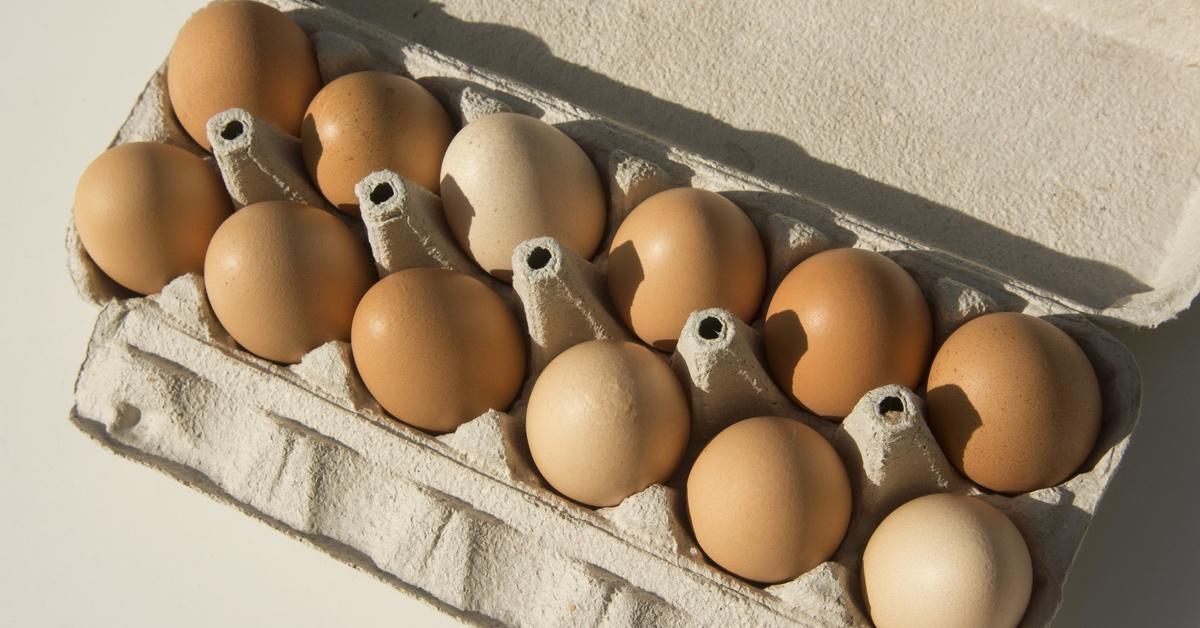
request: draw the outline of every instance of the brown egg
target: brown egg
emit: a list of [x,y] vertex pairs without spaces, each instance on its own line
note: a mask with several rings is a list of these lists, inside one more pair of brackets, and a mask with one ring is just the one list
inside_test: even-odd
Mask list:
[[439,170],[453,131],[449,116],[434,96],[416,82],[398,75],[384,72],[366,71],[342,76],[322,88],[308,107],[301,134],[304,160],[310,174],[328,201],[346,213],[357,215],[360,210],[354,188],[364,177],[378,170],[388,169],[435,193],[439,193]]
[[213,167],[197,156],[181,148],[159,143],[127,143],[108,150],[93,161],[84,172],[76,188],[74,218],[79,237],[89,255],[108,276],[128,289],[144,294],[158,293],[169,281],[183,274],[203,272],[205,253],[213,234],[230,213],[231,204],[219,175]]
[[931,314],[919,286],[899,265],[881,254],[859,249],[843,248],[818,253],[799,264],[784,278],[768,305],[764,330],[764,343],[767,360],[777,384],[809,413],[839,421],[850,413],[865,392],[894,383],[915,389],[922,380],[929,361],[932,332]]
[[701,452],[687,478],[687,503],[693,529],[700,547],[713,562],[736,575],[756,582],[777,583],[795,578],[827,560],[839,546],[847,529],[851,512],[851,489],[847,472],[839,456],[824,437],[798,421],[780,417],[758,417],[740,421],[720,432]]
[[523,384],[526,360],[525,341],[517,319],[495,292],[473,277],[449,270],[430,268],[415,268],[396,272],[382,279],[364,296],[354,316],[351,343],[356,366],[369,391],[388,412],[404,422],[432,432],[449,432],[490,409],[505,411],[513,401]]
[[446,218],[458,242],[484,270],[505,281],[511,281],[513,249],[523,241],[548,235],[584,259],[593,257],[603,235],[606,219],[606,200],[599,176],[585,152],[561,131],[535,118],[513,113],[498,113],[481,118],[466,126],[452,139],[441,167],[441,189]]
[[1062,330],[1039,318],[1017,313],[995,313],[972,320],[954,332],[939,349],[929,374],[927,407],[930,426],[950,461],[971,480],[996,492],[1019,493],[1054,486],[1068,479],[1084,462],[1097,440],[1101,419],[1101,393],[1096,375],[1084,351]]
[[935,493],[909,501],[888,515],[873,533],[863,556],[863,584],[871,618],[876,628],[1011,628],[1018,625],[1026,611],[1032,588],[1032,564],[1028,549],[1019,531],[1003,512],[975,497]]
[[273,7],[254,1],[233,0],[212,3],[194,14],[180,30],[170,53],[167,72],[168,94],[175,113],[187,133],[206,150],[212,150],[206,134],[206,124],[213,115],[230,108],[241,108],[298,137],[305,109],[322,84],[314,50],[306,34],[288,17]]
[[215,232],[205,260],[205,282],[209,300],[216,316],[235,341],[254,354],[277,362],[296,363],[309,351],[331,340],[349,341],[351,323],[358,301],[376,279],[375,268],[364,243],[333,215],[321,209],[290,202],[260,202],[239,210]]
[[717,307],[726,309],[744,321],[752,321],[761,303],[766,279],[766,262],[763,246],[757,231],[745,213],[731,201],[716,193],[696,188],[677,188],[655,194],[638,205],[622,222],[611,243],[608,267],[608,287],[615,309],[627,325],[645,342],[664,351],[673,350],[688,316],[696,310]]
[[653,484],[665,482],[677,468],[686,446],[690,429],[689,406],[682,386],[665,361],[647,348],[627,341],[597,340],[576,345],[553,359],[535,382],[527,410],[526,429],[530,450],[538,470],[555,489],[569,498],[596,507],[612,506]]

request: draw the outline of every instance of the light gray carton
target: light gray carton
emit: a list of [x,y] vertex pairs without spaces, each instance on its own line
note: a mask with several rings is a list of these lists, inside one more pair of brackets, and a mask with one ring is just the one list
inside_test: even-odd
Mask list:
[[[357,378],[346,343],[328,343],[288,368],[239,350],[211,314],[199,276],[181,276],[156,296],[134,299],[95,267],[68,225],[68,266],[83,298],[102,305],[78,380],[71,420],[103,446],[168,474],[468,622],[525,625],[858,625],[866,622],[857,585],[862,548],[874,527],[892,509],[915,496],[936,491],[982,494],[950,467],[925,425],[921,398],[895,385],[869,392],[841,425],[809,417],[786,401],[764,370],[758,333],[723,310],[700,310],[690,318],[670,362],[689,390],[697,427],[689,457],[725,424],[756,414],[782,414],[807,422],[830,439],[848,465],[855,493],[854,516],[846,539],[833,559],[791,582],[763,588],[743,582],[707,563],[689,534],[678,477],[664,486],[653,486],[613,508],[591,510],[557,496],[540,481],[524,443],[523,416],[532,378],[557,352],[588,338],[629,336],[611,311],[603,285],[604,253],[584,261],[549,239],[533,239],[515,250],[513,287],[485,278],[521,315],[531,338],[530,380],[512,409],[488,412],[447,435],[433,437],[386,416]],[[461,124],[496,111],[526,112],[555,125],[583,146],[607,182],[611,210],[606,242],[627,211],[656,191],[686,184],[723,193],[751,215],[767,247],[771,288],[805,257],[833,246],[853,246],[885,252],[915,276],[931,304],[939,340],[970,318],[991,311],[1020,311],[1046,317],[1079,341],[1098,372],[1104,392],[1103,426],[1098,444],[1080,473],[1060,486],[1015,496],[983,495],[1010,515],[1026,537],[1035,565],[1034,593],[1024,626],[1048,625],[1060,602],[1063,583],[1093,513],[1127,446],[1138,412],[1141,379],[1126,348],[1082,315],[1096,313],[717,163],[616,125],[533,88],[500,78],[307,1],[276,1],[311,35],[326,79],[367,67],[407,73],[433,92]],[[445,230],[439,199],[391,172],[380,171],[358,185],[364,222],[349,220],[373,250],[380,275],[415,266],[442,266],[482,275]],[[242,110],[230,110],[210,121],[210,135],[228,133],[212,158],[239,204],[268,199],[304,200],[330,209],[307,180],[293,140]],[[160,67],[113,142],[149,139],[196,148],[173,120]]]

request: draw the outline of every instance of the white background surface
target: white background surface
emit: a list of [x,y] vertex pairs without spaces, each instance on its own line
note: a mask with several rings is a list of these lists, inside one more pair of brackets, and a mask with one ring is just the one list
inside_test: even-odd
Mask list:
[[[5,67],[0,93],[5,132],[0,135],[0,177],[7,202],[0,214],[0,274],[6,294],[0,312],[0,391],[5,404],[0,426],[0,624],[18,626],[450,625],[452,621],[383,584],[162,476],[105,452],[67,422],[73,381],[96,312],[77,298],[66,275],[62,239],[76,180],[88,162],[106,146],[143,84],[167,52],[175,32],[198,2],[4,3],[0,7],[0,55]],[[1078,558],[1056,626],[1200,625],[1200,539],[1197,443],[1200,439],[1200,313],[1194,310],[1154,331],[1117,331],[1138,358],[1146,382],[1142,423]],[[668,100],[673,89],[667,77],[654,94]]]

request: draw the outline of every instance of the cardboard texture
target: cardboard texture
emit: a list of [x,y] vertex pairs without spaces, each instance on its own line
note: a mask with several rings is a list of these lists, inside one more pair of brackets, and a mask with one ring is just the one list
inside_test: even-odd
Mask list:
[[[449,236],[437,198],[394,173],[381,170],[358,184],[363,222],[352,221],[372,249],[380,276],[417,265],[453,268],[486,279],[524,319],[531,342],[529,379],[512,409],[488,412],[447,435],[434,437],[387,417],[358,380],[346,343],[328,343],[289,368],[260,359],[236,347],[211,313],[199,276],[180,276],[155,297],[131,298],[95,267],[68,225],[68,267],[82,297],[102,306],[79,376],[71,419],[79,428],[116,453],[149,465],[471,623],[527,625],[860,625],[866,622],[858,587],[860,554],[872,530],[892,508],[916,496],[937,491],[983,494],[950,467],[926,426],[920,396],[897,385],[871,391],[841,425],[807,416],[785,399],[763,367],[758,331],[721,309],[698,311],[689,319],[670,363],[689,391],[695,423],[684,465],[668,485],[650,487],[610,509],[586,509],[551,492],[536,474],[524,441],[523,414],[533,378],[556,354],[585,339],[630,337],[610,311],[602,279],[605,255],[584,261],[549,238],[532,239],[514,250],[512,287],[484,277]],[[771,288],[802,259],[835,245],[884,251],[914,275],[931,304],[939,340],[971,317],[1009,309],[1046,317],[1079,341],[1098,372],[1104,395],[1103,433],[1081,472],[1060,486],[1017,496],[983,495],[1013,518],[1029,544],[1035,568],[1033,599],[1022,625],[1046,626],[1059,606],[1063,582],[1095,509],[1128,444],[1139,411],[1140,379],[1133,358],[1116,340],[1080,315],[1078,307],[810,200],[613,124],[536,90],[480,71],[311,3],[277,2],[312,36],[325,79],[368,67],[403,72],[429,88],[461,123],[498,110],[528,113],[555,125],[585,148],[607,183],[611,207],[607,241],[627,211],[649,195],[672,186],[691,185],[723,193],[751,215],[767,247]],[[680,488],[688,467],[706,440],[733,421],[762,414],[789,415],[816,428],[834,443],[850,471],[855,499],[850,531],[833,559],[793,581],[764,588],[741,581],[706,562],[690,535]],[[296,141],[240,109],[215,115],[208,126],[215,162],[238,206],[267,199],[296,200],[328,208],[306,177]],[[173,120],[159,68],[113,143],[152,139],[197,149]]]

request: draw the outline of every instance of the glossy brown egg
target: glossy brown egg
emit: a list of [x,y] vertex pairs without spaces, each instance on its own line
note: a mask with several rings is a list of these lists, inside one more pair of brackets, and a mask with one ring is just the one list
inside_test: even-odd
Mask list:
[[615,309],[624,321],[644,342],[664,351],[673,350],[689,314],[697,310],[720,306],[748,323],[753,319],[761,303],[766,279],[766,261],[762,242],[752,222],[740,208],[720,194],[696,188],[677,188],[655,194],[638,205],[620,225],[611,244],[608,265],[608,288]]
[[687,503],[693,529],[700,547],[713,562],[736,575],[756,582],[777,583],[796,578],[828,559],[838,547],[848,527],[851,511],[851,489],[847,472],[838,454],[824,437],[798,421],[780,417],[757,417],[738,422],[722,431],[702,450],[687,479]]
[[232,0],[212,3],[194,14],[178,33],[169,57],[167,75],[169,97],[176,115],[187,133],[206,150],[212,150],[206,134],[206,124],[213,115],[230,108],[241,108],[298,137],[305,109],[322,84],[314,49],[304,31],[288,17],[273,7],[249,0]]
[[934,360],[928,380],[928,413],[930,426],[950,461],[971,480],[991,490],[1009,493],[1026,492],[1057,485],[1070,477],[1084,462],[1094,446],[1100,429],[1102,408],[1099,381],[1086,355],[1068,334],[1045,320],[1019,313],[995,313],[972,320],[955,331],[940,348]]
[[443,156],[454,132],[450,118],[434,96],[413,80],[387,72],[365,71],[342,76],[323,87],[308,107],[301,134],[304,159],[309,173],[327,200],[341,210],[353,215],[360,213],[355,187],[364,177],[378,170],[388,169],[435,193],[439,193],[439,173]]
[[103,153],[87,167],[76,188],[74,218],[79,237],[89,255],[106,274],[122,286],[143,294],[158,293],[169,280],[187,273],[203,273],[205,254],[213,234],[231,212],[231,202],[215,169],[199,157],[181,148],[163,143],[124,143]]
[[909,501],[888,515],[871,536],[864,553],[862,566],[864,591],[871,618],[877,628],[1013,628],[1019,624],[1028,606],[1033,583],[1032,561],[1022,534],[1003,512],[975,497],[936,493]]
[[536,118],[513,113],[500,113],[483,117],[467,125],[452,140],[441,167],[441,190],[447,220],[458,242],[483,269],[503,281],[511,281],[513,249],[523,241],[548,235],[580,257],[591,258],[600,243],[606,223],[606,200],[598,173],[583,150],[561,131]]
[[899,265],[879,253],[858,249],[844,248],[821,252],[800,263],[784,278],[768,305],[764,331],[765,356],[777,384],[807,411],[825,418],[839,421],[849,414],[864,394],[880,386],[896,384],[915,389],[924,377],[931,350],[932,324],[929,308],[918,285]]
[[416,268],[396,272],[379,281],[363,298],[354,316],[351,344],[356,366],[369,391],[389,413],[407,424],[438,433],[448,432],[491,409],[503,411],[512,403],[523,383],[526,361],[525,340],[517,319],[494,291],[472,277],[446,269]]
[[277,362],[296,363],[308,352],[329,341],[350,339],[351,322],[358,302],[377,277],[365,244],[343,223],[325,210],[290,202],[262,202],[240,209],[219,228],[211,241],[205,261],[205,285],[214,313],[233,339],[252,353]]
[[690,424],[688,401],[682,386],[666,362],[647,348],[627,341],[597,340],[576,345],[553,359],[535,382],[527,410],[526,429],[530,450],[538,470],[557,491],[572,499],[596,507],[613,506],[650,485],[666,481],[677,468],[689,438]]

